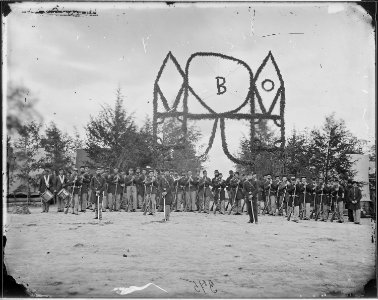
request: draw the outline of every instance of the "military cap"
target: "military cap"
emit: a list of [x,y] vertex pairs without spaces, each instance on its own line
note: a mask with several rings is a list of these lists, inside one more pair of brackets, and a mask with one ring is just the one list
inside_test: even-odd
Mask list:
[[214,173],[219,173],[219,171],[217,170],[215,170]]
[[234,173],[232,169],[231,171],[230,169],[229,174],[233,174]]

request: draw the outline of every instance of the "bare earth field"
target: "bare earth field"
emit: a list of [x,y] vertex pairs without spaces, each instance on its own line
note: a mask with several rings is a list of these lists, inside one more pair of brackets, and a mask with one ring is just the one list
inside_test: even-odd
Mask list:
[[[375,277],[375,243],[371,242],[372,226],[370,219],[362,219],[362,225],[330,223],[307,221],[298,224],[286,221],[283,217],[261,216],[258,225],[247,224],[248,216],[221,215],[189,213],[172,213],[170,222],[162,223],[163,213],[159,213],[155,216],[143,216],[141,212],[133,213],[118,212],[104,213],[102,225],[97,224],[92,211],[77,215],[57,213],[56,208],[52,206],[49,213],[40,213],[41,208],[31,208],[32,214],[26,215],[7,214],[7,244],[5,250],[5,261],[9,274],[39,295],[55,297],[165,297],[208,298],[282,297],[345,296],[350,293],[360,295],[367,281]],[[153,286],[127,295],[119,295],[112,289],[122,287],[143,286],[152,282],[168,292],[167,293]]]

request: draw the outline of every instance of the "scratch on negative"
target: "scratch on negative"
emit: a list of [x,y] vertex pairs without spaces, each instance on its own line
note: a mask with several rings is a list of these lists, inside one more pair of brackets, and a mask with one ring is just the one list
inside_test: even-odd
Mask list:
[[[144,38],[142,38],[142,42],[144,50],[145,54],[146,52],[146,44],[144,40]],[[147,39],[148,39],[148,38],[147,37]]]

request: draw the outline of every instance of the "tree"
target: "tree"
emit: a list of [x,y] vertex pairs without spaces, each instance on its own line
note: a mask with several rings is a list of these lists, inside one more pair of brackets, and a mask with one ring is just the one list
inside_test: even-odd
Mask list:
[[311,136],[308,154],[310,163],[316,174],[322,174],[326,181],[332,176],[340,175],[345,178],[354,176],[354,172],[352,170],[353,161],[349,155],[350,154],[363,154],[362,149],[363,148],[362,141],[358,140],[345,126],[345,121],[341,119],[337,120],[334,114],[326,116],[323,126],[319,129],[314,128],[311,132]]
[[185,141],[183,138],[183,134],[180,121],[175,118],[167,118],[162,125],[158,127],[158,141],[155,141],[153,134],[151,119],[146,118],[144,125],[141,130],[140,133],[142,139],[147,145],[143,155],[145,164],[140,164],[143,166],[148,165],[155,168],[165,168],[179,170],[191,170],[194,172],[202,167],[202,163],[206,160],[206,157],[201,157],[196,154],[196,147],[201,137],[201,135],[195,125],[188,126],[187,131],[187,137]]
[[278,173],[281,169],[283,164],[280,153],[275,151],[268,151],[263,149],[268,148],[272,148],[275,140],[277,140],[275,131],[271,129],[268,125],[267,120],[261,120],[255,127],[255,137],[256,143],[254,147],[254,151],[251,152],[250,147],[250,140],[244,137],[240,142],[239,159],[249,161],[253,161],[253,165],[244,165],[236,164],[236,170],[242,173],[246,174],[252,172],[257,172],[261,174],[270,173]]
[[49,126],[45,131],[45,136],[41,138],[41,145],[45,151],[45,156],[40,159],[40,164],[47,164],[51,165],[53,170],[57,173],[60,168],[65,168],[69,167],[72,162],[69,152],[72,143],[72,139],[66,134],[59,130],[54,122],[51,122]]
[[298,132],[294,129],[291,135],[287,140],[284,153],[285,159],[285,172],[289,175],[297,176],[306,175],[311,175],[311,169],[309,164],[308,151],[308,132]]
[[38,187],[38,180],[33,176],[31,176],[33,172],[37,171],[40,166],[38,161],[36,157],[39,147],[40,143],[40,131],[41,125],[33,121],[26,125],[21,125],[18,131],[19,137],[15,144],[15,153],[14,153],[17,163],[19,172],[16,176],[23,182],[22,186],[19,188],[24,188],[26,185],[27,193],[27,200],[29,203],[30,193],[30,186]]
[[120,88],[116,91],[116,100],[114,108],[107,106],[103,107],[98,116],[94,117],[91,116],[89,122],[85,128],[87,137],[86,150],[90,158],[96,163],[119,168],[132,167],[139,163],[138,159],[140,148],[134,146],[141,142],[138,138],[137,129],[132,115],[128,115],[126,111],[123,107],[123,99]]
[[7,116],[6,120],[7,132],[7,167],[6,171],[7,177],[7,190],[9,193],[9,187],[14,181],[14,173],[18,170],[14,153],[13,141],[19,130],[22,130],[26,122],[34,119],[40,122],[42,119],[39,113],[34,108],[35,103],[39,100],[33,97],[29,89],[21,85],[16,85],[11,82],[8,84],[6,110]]

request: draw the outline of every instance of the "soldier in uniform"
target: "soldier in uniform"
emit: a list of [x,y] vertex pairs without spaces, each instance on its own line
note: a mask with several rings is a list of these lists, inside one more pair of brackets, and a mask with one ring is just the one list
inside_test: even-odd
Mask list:
[[175,210],[173,211],[178,212],[180,207],[179,207],[180,205],[178,200],[179,182],[180,177],[179,176],[177,171],[175,171],[172,178],[173,180],[173,189],[172,194],[173,192],[173,197],[172,210]]
[[80,208],[80,212],[85,212],[87,207],[88,196],[90,181],[90,174],[85,171],[86,167],[82,166],[81,168],[80,166],[80,175],[82,179],[82,183],[80,199],[80,205],[79,203]]
[[[79,205],[80,205],[79,200],[81,193],[82,180],[82,176],[78,174],[78,169],[74,168],[71,176],[69,180],[69,185],[71,186],[72,190],[72,200],[71,198],[72,214],[78,215]],[[67,207],[66,214],[68,210],[68,208]]]
[[234,177],[234,173],[231,169],[229,172],[229,176],[226,179],[226,189],[228,196],[229,201],[228,202],[227,206],[229,205],[233,206],[233,202],[234,196],[232,193],[232,191],[230,183],[231,179]]
[[329,214],[333,200],[332,197],[332,193],[333,181],[331,178],[324,186],[323,194],[324,192],[323,201],[323,213],[320,221],[324,221],[327,222],[328,220]]
[[356,224],[360,224],[360,216],[361,212],[360,207],[360,202],[362,198],[362,194],[360,189],[359,189],[357,181],[353,181],[353,185],[351,189],[349,190],[348,194],[350,203],[349,206],[353,211],[353,216],[355,225]]
[[310,214],[311,199],[312,189],[312,185],[308,184],[306,176],[302,176],[301,179],[299,199],[301,207],[301,218],[304,220],[309,220]]
[[241,179],[239,177],[239,173],[237,170],[234,174],[234,177],[230,180],[230,184],[232,192],[235,201],[233,206],[232,207],[233,209],[234,207],[236,211],[235,211],[234,215],[241,215],[241,201],[243,198],[243,183]]
[[212,182],[214,197],[215,206],[214,209],[214,213],[215,215],[217,210],[221,214],[225,214],[225,193],[226,183],[223,179],[222,173],[218,173],[218,176],[213,179]]
[[141,173],[137,179],[137,190],[138,196],[137,194],[138,200],[138,208],[143,208],[144,201],[145,195],[145,187],[144,182],[147,176],[146,173],[147,172],[145,168],[144,167],[141,171]]
[[207,176],[207,172],[205,169],[203,172],[203,177],[199,179],[199,199],[200,197],[199,205],[199,212],[203,212],[208,214],[209,212],[210,207],[209,206],[212,195],[210,187],[211,185],[211,179]]
[[[55,189],[53,177],[50,173],[50,172],[49,168],[46,167],[39,181],[39,193],[42,194],[47,190],[49,190],[52,194],[54,190]],[[49,211],[50,201],[52,200],[46,201],[43,200],[42,203],[42,213],[45,212],[47,213]]]
[[325,195],[325,189],[326,187],[324,183],[323,178],[319,177],[318,180],[318,181],[315,187],[315,203],[316,207],[314,207],[315,215],[315,220],[316,222],[319,216],[321,218],[323,214],[324,203],[326,202]]
[[253,223],[258,224],[258,204],[257,200],[258,190],[258,185],[256,177],[256,176],[257,175],[252,173],[247,175],[247,179],[244,181],[243,186],[244,194],[248,196],[246,196],[247,202],[246,201],[247,207],[247,211],[249,216],[249,220],[248,223]]
[[266,179],[264,183],[264,187],[266,198],[265,206],[267,211],[269,215],[273,215],[273,212],[275,212],[276,204],[276,199],[274,191],[272,193],[272,187],[273,181],[271,175],[272,174],[267,174],[265,175]]
[[85,166],[85,170],[84,168],[85,173],[89,175],[88,193],[87,200],[87,204],[86,209],[92,209],[92,205],[94,203],[92,202],[93,198],[91,194],[92,194],[92,190],[90,186],[90,185],[93,175],[90,171],[90,170],[89,166]]
[[350,191],[352,190],[353,186],[353,180],[349,179],[347,185],[345,189],[345,203],[346,207],[348,210],[348,221],[350,222],[354,222],[353,205],[351,205]]
[[126,200],[127,206],[126,210],[128,211],[135,212],[137,208],[137,188],[136,186],[137,182],[137,178],[134,174],[134,171],[131,167],[128,174],[125,179],[126,189],[126,195],[127,193]]
[[338,221],[339,223],[343,223],[344,221],[343,215],[344,209],[344,196],[345,192],[344,188],[340,185],[339,181],[336,177],[335,182],[335,184],[333,189],[332,192],[333,200],[334,198],[335,211],[334,211],[338,217]]
[[145,182],[146,188],[145,204],[146,206],[144,215],[147,211],[147,208],[151,209],[150,210],[149,215],[154,215],[156,211],[156,196],[158,185],[157,179],[154,175],[154,171],[150,170],[147,177]]
[[[62,189],[67,187],[67,178],[64,174],[64,172],[63,168],[59,168],[59,173],[56,179],[54,186],[55,186],[55,191],[58,195]],[[58,204],[57,212],[64,212],[64,199],[60,198],[62,197],[57,196],[57,206]]]
[[300,182],[299,178],[295,178],[295,176],[292,176],[287,188],[287,191],[289,195],[288,208],[288,221],[292,215],[292,221],[298,223],[299,215],[299,204]]
[[177,211],[181,211],[181,204],[182,206],[182,211],[185,211],[187,204],[186,205],[185,190],[185,173],[186,172],[182,171],[181,176],[178,180],[177,199]]
[[120,199],[120,211],[125,210],[123,211],[127,211],[126,202],[126,186],[125,181],[127,176],[125,171],[120,171],[120,176],[122,179],[123,183],[120,184],[121,188]]
[[105,188],[105,180],[101,174],[102,172],[102,168],[98,166],[95,176],[92,176],[91,183],[90,185],[92,190],[92,197],[95,207],[94,212],[95,210],[95,218],[93,219],[98,219],[98,214],[101,221],[102,217],[102,206],[103,192]]
[[163,207],[165,204],[165,216],[164,220],[169,221],[170,213],[170,209],[173,199],[173,192],[172,194],[173,188],[173,180],[174,179],[169,176],[169,171],[165,170],[160,179],[160,185],[162,193]]
[[289,193],[288,195],[287,189],[289,182],[286,175],[282,175],[282,181],[279,183],[278,188],[278,192],[279,202],[278,200],[279,205],[279,209],[278,213],[283,215],[285,218],[287,215],[287,207],[288,199]]
[[110,168],[106,168],[104,173],[102,175],[105,180],[105,187],[103,193],[103,208],[102,206],[103,212],[105,212],[108,207],[109,209],[108,199],[109,185],[108,180],[110,176]]
[[122,186],[120,185],[124,183],[124,180],[123,180],[118,172],[118,168],[114,168],[114,172],[108,177],[107,182],[109,187],[108,198],[109,211],[112,212],[113,210],[118,211],[119,211],[120,207],[120,195],[122,191]]
[[184,181],[185,182],[186,202],[186,207],[184,207],[184,211],[188,211],[192,212],[196,209],[195,205],[196,197],[196,192],[198,183],[198,179],[192,176],[192,172],[188,171]]
[[279,200],[279,186],[281,182],[280,177],[279,175],[276,175],[274,180],[272,182],[271,194],[273,194],[275,198],[274,204],[275,202],[275,208],[272,208],[272,215],[278,216],[279,214],[280,203]]
[[259,213],[261,214],[265,214],[264,210],[265,206],[269,206],[266,203],[267,196],[265,190],[265,183],[267,180],[267,178],[265,174],[258,182],[259,190],[259,195],[258,193],[259,199]]

